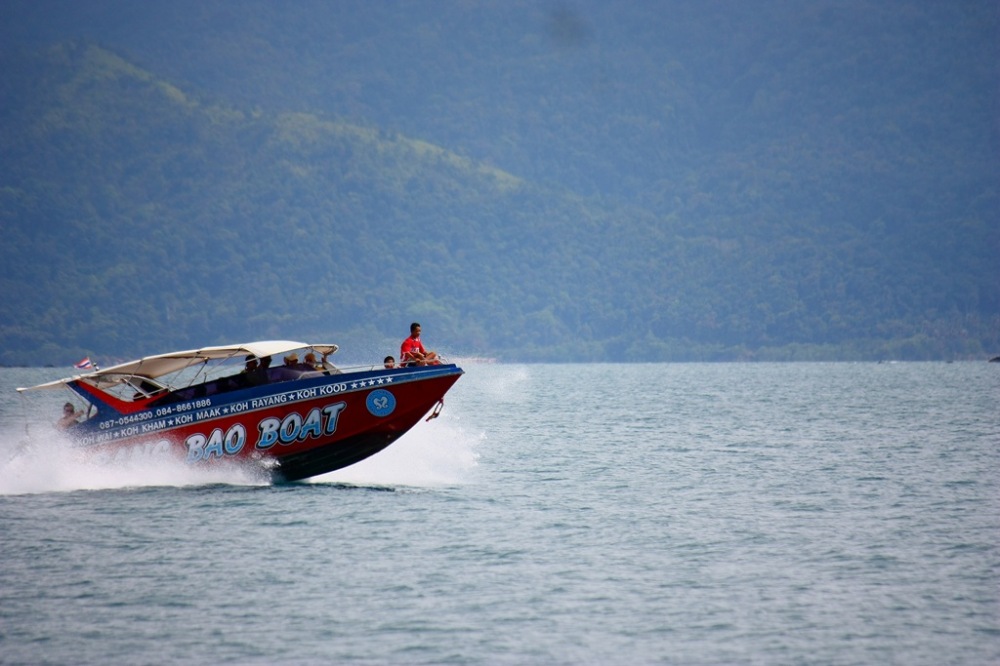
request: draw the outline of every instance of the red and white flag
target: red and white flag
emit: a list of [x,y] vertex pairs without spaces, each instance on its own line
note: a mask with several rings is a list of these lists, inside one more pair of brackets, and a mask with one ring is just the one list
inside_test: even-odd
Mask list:
[[74,364],[75,369],[91,369],[94,367],[92,362],[90,358],[87,357]]

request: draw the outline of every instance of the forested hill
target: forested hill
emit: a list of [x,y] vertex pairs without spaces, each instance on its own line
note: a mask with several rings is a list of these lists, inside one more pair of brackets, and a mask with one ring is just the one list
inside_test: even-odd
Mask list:
[[523,360],[629,360],[873,358],[979,358],[1000,352],[1000,145],[997,40],[1000,18],[993,2],[726,2],[424,3],[296,2],[53,3],[9,0],[0,30],[0,363],[65,363],[85,354],[115,358],[237,340],[278,337],[333,340],[367,361],[395,348],[412,320],[422,321],[428,341],[446,352]]

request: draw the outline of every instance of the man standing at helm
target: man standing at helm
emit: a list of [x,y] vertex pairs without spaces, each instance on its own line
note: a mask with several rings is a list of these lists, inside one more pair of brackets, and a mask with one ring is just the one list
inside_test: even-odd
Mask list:
[[415,322],[410,325],[410,337],[403,341],[400,352],[401,365],[408,366],[416,366],[439,364],[440,361],[435,351],[426,351],[420,339],[421,327],[419,323]]

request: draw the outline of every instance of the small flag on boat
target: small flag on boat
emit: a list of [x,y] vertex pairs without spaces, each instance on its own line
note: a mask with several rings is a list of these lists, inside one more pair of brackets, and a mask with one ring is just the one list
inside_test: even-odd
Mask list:
[[92,362],[90,358],[87,357],[74,364],[75,369],[91,369],[94,367]]

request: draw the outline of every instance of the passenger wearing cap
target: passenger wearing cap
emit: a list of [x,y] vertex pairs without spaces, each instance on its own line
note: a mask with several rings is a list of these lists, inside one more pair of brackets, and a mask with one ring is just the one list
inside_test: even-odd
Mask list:
[[268,376],[271,381],[285,381],[298,379],[302,372],[299,366],[297,354],[292,353],[285,356],[283,360],[283,365],[268,371]]

